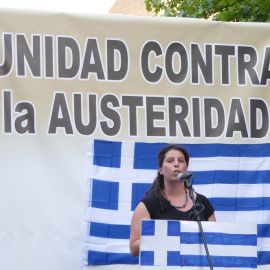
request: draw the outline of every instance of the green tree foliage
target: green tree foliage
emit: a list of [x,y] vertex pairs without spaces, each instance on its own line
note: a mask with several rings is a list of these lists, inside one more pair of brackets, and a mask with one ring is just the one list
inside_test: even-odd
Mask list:
[[160,16],[183,17],[202,18],[206,19],[211,18],[218,21],[248,22],[270,22],[270,0],[184,0],[145,0],[146,7],[147,11],[154,11],[155,14]]

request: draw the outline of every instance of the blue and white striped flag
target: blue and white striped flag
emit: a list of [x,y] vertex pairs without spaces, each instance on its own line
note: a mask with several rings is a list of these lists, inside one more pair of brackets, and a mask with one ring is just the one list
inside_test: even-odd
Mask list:
[[[157,153],[166,144],[162,143],[119,142],[96,140],[89,140],[87,152],[87,181],[84,220],[83,224],[84,229],[82,242],[82,265],[138,264],[140,259],[131,257],[129,250],[130,223],[133,212],[137,204],[150,186],[157,173]],[[258,269],[270,269],[270,152],[270,144],[184,144],[190,155],[189,171],[194,174],[194,190],[207,196],[214,207],[216,216],[218,222],[227,222],[248,224],[250,223],[257,224],[258,234]]]
[[[179,266],[186,269],[199,270],[210,269],[208,260],[200,231],[197,222],[191,221],[177,221],[155,220],[142,220],[142,231],[140,251],[140,270],[168,270],[179,269]],[[202,222],[202,226],[210,255],[211,263],[214,269],[227,269],[234,270],[238,269],[245,270],[257,269],[257,226],[254,224],[245,224]]]

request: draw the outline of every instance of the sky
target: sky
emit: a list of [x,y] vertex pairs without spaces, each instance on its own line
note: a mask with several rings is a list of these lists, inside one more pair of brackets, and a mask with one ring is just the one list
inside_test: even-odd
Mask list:
[[107,14],[109,10],[112,6],[116,0],[77,0],[73,1],[63,0],[47,0],[43,1],[33,0],[9,0],[7,1],[1,1],[0,8],[30,9],[36,10],[53,11],[65,12],[80,13],[90,13]]

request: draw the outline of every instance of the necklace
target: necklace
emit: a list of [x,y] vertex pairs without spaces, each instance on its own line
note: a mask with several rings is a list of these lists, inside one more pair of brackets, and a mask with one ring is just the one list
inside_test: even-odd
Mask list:
[[182,205],[184,206],[176,206],[171,203],[167,196],[164,189],[163,191],[162,189],[162,193],[164,197],[170,204],[172,206],[178,209],[179,208],[183,208],[187,205],[188,199],[188,195],[187,190],[188,189],[184,188],[185,190],[185,194],[186,200],[184,204]]

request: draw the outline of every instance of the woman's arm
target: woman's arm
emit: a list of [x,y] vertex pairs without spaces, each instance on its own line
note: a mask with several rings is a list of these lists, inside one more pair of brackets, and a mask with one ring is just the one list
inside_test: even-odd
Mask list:
[[139,256],[140,246],[141,225],[141,220],[144,219],[151,219],[150,216],[150,215],[144,203],[140,202],[136,208],[133,214],[131,222],[130,239],[130,252],[133,257]]
[[209,221],[215,222],[216,220],[215,214],[214,213],[208,218],[208,222]]

